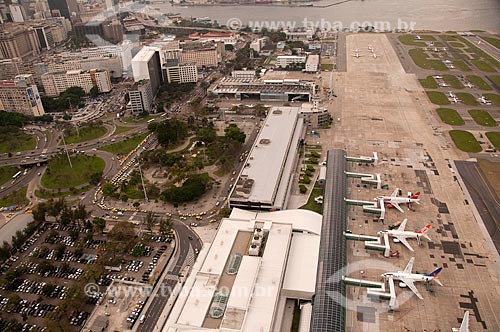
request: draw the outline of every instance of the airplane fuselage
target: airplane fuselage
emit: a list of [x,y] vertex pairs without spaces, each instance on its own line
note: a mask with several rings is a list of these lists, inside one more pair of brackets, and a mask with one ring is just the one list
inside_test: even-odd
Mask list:
[[383,202],[388,204],[393,203],[400,204],[404,204],[416,202],[419,202],[419,199],[406,198],[402,197],[386,197],[382,196]]
[[392,278],[395,280],[411,280],[415,282],[428,282],[434,279],[436,277],[423,275],[421,274],[405,273],[401,271],[397,271],[399,272],[391,272],[382,274],[382,277],[387,278]]

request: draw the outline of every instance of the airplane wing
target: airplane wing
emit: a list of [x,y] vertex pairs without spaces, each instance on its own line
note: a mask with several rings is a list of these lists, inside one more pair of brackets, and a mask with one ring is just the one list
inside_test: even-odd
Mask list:
[[398,231],[403,231],[405,230],[406,222],[407,224],[407,219],[405,218],[402,222],[398,228]]
[[391,197],[397,197],[398,191],[399,193],[399,188],[396,188],[392,194],[391,193]]
[[405,268],[403,272],[406,273],[411,274],[412,272],[413,265],[414,263],[415,257],[412,257]]
[[415,286],[413,282],[413,280],[407,279],[402,278],[401,280],[404,284],[408,285],[407,286],[418,298],[423,300],[423,298],[419,291],[418,290]]
[[[397,239],[403,244],[411,251],[413,252],[414,251],[413,249],[408,242],[407,239],[402,237],[400,238],[396,236]],[[410,271],[411,273],[411,268]]]
[[404,213],[404,210],[400,207],[398,203],[393,203],[391,202],[390,204],[402,213]]
[[465,312],[462,323],[460,327],[459,332],[469,332],[469,313],[470,312],[466,311]]

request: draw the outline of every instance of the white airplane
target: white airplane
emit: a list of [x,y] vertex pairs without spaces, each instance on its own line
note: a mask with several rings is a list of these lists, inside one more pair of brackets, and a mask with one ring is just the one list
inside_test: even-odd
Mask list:
[[377,54],[373,53],[372,57],[373,55],[373,58],[377,59],[376,58],[378,57]]
[[449,65],[448,68],[451,69],[455,69],[455,66],[453,65]]
[[469,327],[469,312],[467,311],[465,311],[462,322],[460,328],[452,328],[452,332],[470,332]]
[[418,35],[416,37],[417,40],[422,40],[422,37]]
[[449,87],[449,84],[442,82],[441,82],[437,84],[441,87]]
[[443,79],[443,77],[439,75],[434,75],[433,78],[438,79]]
[[353,51],[353,52],[358,53],[359,53],[359,49],[357,48],[356,47]]
[[373,51],[373,49],[371,45],[368,45],[368,50]]
[[474,85],[469,82],[467,82],[466,81],[465,86],[469,88],[474,88]]
[[455,97],[451,98],[451,99],[453,103],[457,103],[461,102],[461,99],[456,98],[458,97]]
[[491,101],[486,98],[485,97],[481,95],[482,96],[478,98],[478,101],[482,104],[487,105],[491,105]]
[[423,228],[417,231],[405,231],[405,227],[408,219],[404,219],[398,229],[392,230],[383,230],[378,232],[379,236],[382,237],[387,233],[389,237],[393,237],[393,242],[400,242],[407,247],[410,251],[414,251],[408,242],[407,239],[411,238],[415,238],[417,240],[417,244],[420,245],[420,241],[421,237],[425,237],[426,239],[430,240],[429,236],[426,234],[429,230],[432,225],[428,224]]
[[452,91],[448,91],[448,96],[451,98],[456,98],[456,96]]
[[401,204],[407,204],[414,203],[421,204],[419,203],[419,199],[420,191],[415,194],[411,195],[408,197],[397,197],[398,192],[400,188],[396,188],[393,193],[389,196],[380,196],[375,199],[376,200],[381,200],[385,204],[389,204],[388,208],[389,207],[394,207],[400,211],[400,212],[404,213],[403,209],[398,205]]
[[426,282],[434,281],[443,287],[443,285],[438,278],[438,274],[442,271],[442,267],[436,269],[432,272],[427,274],[416,274],[412,273],[413,264],[414,264],[415,257],[412,257],[403,271],[391,272],[387,272],[380,275],[385,279],[393,278],[391,279],[396,280],[400,280],[399,286],[403,288],[408,287],[418,298],[423,300],[422,296],[414,284],[414,282]]
[[358,58],[362,56],[363,55],[358,54],[360,53],[356,53],[352,55],[353,57]]

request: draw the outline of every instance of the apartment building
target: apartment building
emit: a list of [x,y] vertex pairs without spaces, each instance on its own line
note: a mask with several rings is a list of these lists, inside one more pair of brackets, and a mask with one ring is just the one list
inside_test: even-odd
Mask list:
[[306,61],[306,56],[296,56],[292,55],[290,56],[278,56],[276,60],[275,65],[277,68],[285,68],[290,65],[292,64],[301,63],[305,63]]
[[21,113],[30,116],[41,116],[45,113],[37,87],[34,82],[32,75],[27,74],[25,75],[17,75],[14,80],[8,80],[0,81],[0,111],[15,112]]
[[195,63],[199,67],[216,67],[219,61],[219,55],[218,57],[217,47],[212,47],[214,48],[207,49],[187,50],[183,50],[180,54],[180,64],[184,64]]
[[97,86],[100,92],[109,92],[112,88],[108,71],[104,70],[97,70],[95,69],[84,71],[80,69],[45,73],[41,77],[43,87],[47,96],[57,96],[68,88],[76,86],[82,88],[87,93],[89,93],[93,86]]
[[165,65],[163,70],[165,79],[166,78],[169,83],[197,83],[198,79],[197,67],[195,63],[187,64],[179,64],[178,60],[169,60]]
[[136,82],[132,88],[128,92],[129,97],[129,101],[126,107],[127,111],[138,112],[142,112],[144,111],[151,112],[154,100],[153,91],[149,80],[141,80],[143,81]]

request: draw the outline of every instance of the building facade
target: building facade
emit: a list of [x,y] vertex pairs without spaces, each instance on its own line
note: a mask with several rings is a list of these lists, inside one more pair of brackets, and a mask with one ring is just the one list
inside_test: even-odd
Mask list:
[[127,111],[138,112],[142,112],[144,111],[151,112],[152,110],[154,98],[152,89],[149,80],[143,80],[139,82],[136,82],[132,88],[128,92],[129,97],[129,101],[126,107]]
[[132,68],[134,80],[135,82],[139,82],[143,80],[149,80],[154,96],[163,81],[160,57],[158,51],[152,48],[147,47],[143,47],[134,57],[132,60]]
[[198,80],[198,76],[197,67],[195,63],[187,64],[180,64],[175,60],[166,63],[164,69],[164,77],[167,79],[168,83],[196,83]]
[[218,65],[219,59],[218,53],[216,47],[208,49],[188,50],[183,50],[180,54],[180,64],[184,64],[195,63],[199,67],[215,67]]
[[95,85],[101,93],[111,91],[112,88],[109,73],[105,70],[98,70],[94,69],[85,71],[78,69],[74,70],[54,72],[49,72],[42,75],[41,79],[45,92],[46,96],[57,96],[70,87],[81,87],[87,94]]
[[280,68],[285,68],[290,65],[300,63],[305,63],[306,61],[306,56],[296,56],[292,55],[290,56],[277,56],[276,62],[275,63],[275,67]]
[[319,55],[309,55],[306,62],[305,68],[305,72],[314,73],[315,73],[319,71],[320,57]]
[[34,82],[32,75],[17,75],[13,81],[0,81],[0,111],[16,112],[31,116],[41,116],[45,113],[38,90]]
[[2,59],[21,58],[22,60],[39,55],[40,53],[40,47],[36,33],[34,29],[29,26],[6,24],[0,28],[0,58]]

